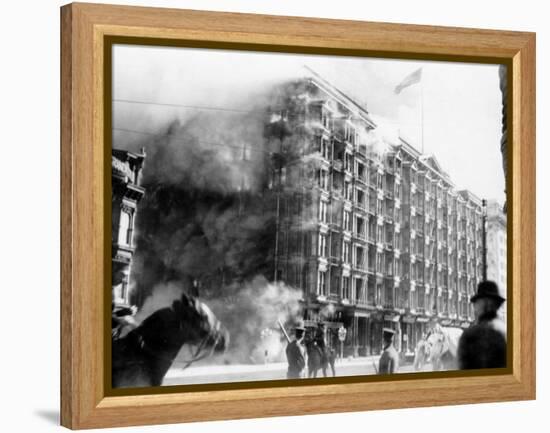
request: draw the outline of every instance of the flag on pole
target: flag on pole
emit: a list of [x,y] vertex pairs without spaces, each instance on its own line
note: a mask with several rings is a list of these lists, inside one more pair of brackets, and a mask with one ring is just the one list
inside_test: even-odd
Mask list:
[[420,82],[421,81],[422,73],[422,69],[421,67],[404,78],[402,82],[395,87],[395,94],[399,94],[403,89],[412,85]]

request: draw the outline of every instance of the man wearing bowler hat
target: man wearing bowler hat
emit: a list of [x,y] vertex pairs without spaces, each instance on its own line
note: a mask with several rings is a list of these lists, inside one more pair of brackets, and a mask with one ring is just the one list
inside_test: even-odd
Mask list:
[[287,378],[290,379],[296,379],[301,377],[306,364],[305,359],[305,349],[302,343],[304,338],[305,330],[304,325],[298,324],[294,329],[295,338],[287,345],[286,354],[288,363]]
[[499,293],[498,286],[492,281],[484,281],[478,284],[477,292],[469,301],[474,304],[475,323],[463,333],[459,341],[457,354],[459,369],[467,369],[498,368],[506,367],[506,326],[499,318],[497,313],[505,300]]
[[387,328],[383,328],[383,352],[380,358],[379,363],[378,374],[392,374],[397,372],[399,365],[399,361],[397,352],[393,345],[393,341],[395,332],[393,329]]

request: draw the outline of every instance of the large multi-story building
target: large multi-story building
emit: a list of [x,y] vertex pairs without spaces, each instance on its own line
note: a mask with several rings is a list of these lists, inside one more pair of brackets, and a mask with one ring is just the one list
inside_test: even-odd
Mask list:
[[468,300],[483,275],[482,201],[469,191],[457,189],[434,156],[423,155],[404,139],[389,145],[377,133],[377,126],[367,109],[318,76],[300,80],[283,86],[270,110],[270,121],[266,127],[266,136],[273,152],[273,177],[270,183],[272,208],[276,209],[277,231],[273,263],[273,278],[303,290],[304,319],[310,327],[320,320],[329,325],[329,345],[337,344],[336,329],[343,326],[348,330],[344,348],[345,355],[367,355],[380,353],[382,345],[382,327],[393,327],[397,332],[396,345],[403,353],[412,352],[419,338],[434,321],[449,326],[469,326],[474,316]]

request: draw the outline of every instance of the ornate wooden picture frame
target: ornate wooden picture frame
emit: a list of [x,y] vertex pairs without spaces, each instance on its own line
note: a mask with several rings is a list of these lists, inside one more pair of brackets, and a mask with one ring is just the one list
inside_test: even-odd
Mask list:
[[[535,399],[535,35],[531,33],[255,15],[74,3],[61,8],[61,356],[61,424],[74,429],[276,416]],[[108,105],[111,101],[110,74],[112,44],[136,40],[145,45],[209,48],[287,53],[318,54],[499,64],[505,65],[508,73],[506,105],[507,128],[506,179],[508,223],[508,364],[505,369],[406,374],[361,378],[309,379],[298,384],[281,381],[233,384],[207,384],[189,388],[165,387],[154,390],[145,388],[118,390],[111,387],[110,365],[111,249],[111,123]]]

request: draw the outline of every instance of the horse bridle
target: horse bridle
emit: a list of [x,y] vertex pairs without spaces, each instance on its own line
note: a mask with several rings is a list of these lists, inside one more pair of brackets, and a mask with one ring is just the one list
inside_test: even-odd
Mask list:
[[[221,337],[220,328],[220,322],[217,322],[215,327],[213,331],[208,332],[206,336],[202,339],[197,348],[195,352],[192,356],[190,360],[182,361],[186,364],[182,367],[182,370],[186,369],[193,363],[201,360],[211,356],[214,352],[216,347],[219,342]],[[207,345],[212,338],[213,339],[210,351],[201,355],[201,353]]]

